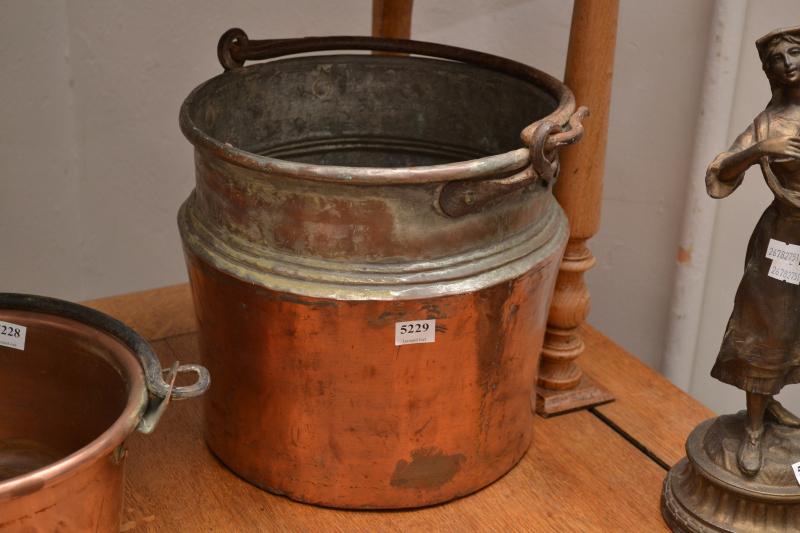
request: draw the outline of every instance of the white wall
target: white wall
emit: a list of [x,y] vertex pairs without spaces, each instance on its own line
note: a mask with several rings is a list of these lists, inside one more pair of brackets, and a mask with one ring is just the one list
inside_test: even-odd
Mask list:
[[264,38],[322,33],[351,33],[370,27],[370,13],[363,0],[351,0],[335,3],[319,1],[292,2],[240,1],[235,2],[197,1],[166,2],[154,0],[132,2],[104,1],[69,1],[68,6],[69,39],[77,118],[77,135],[80,147],[79,187],[82,205],[79,231],[82,237],[80,270],[84,280],[82,292],[70,296],[84,298],[113,294],[179,282],[186,278],[175,219],[178,207],[193,187],[192,148],[178,130],[177,116],[180,103],[194,86],[222,71],[216,59],[216,41],[224,30],[241,24],[252,35]]
[[68,65],[66,9],[64,4],[45,2],[19,3],[17,10],[4,5],[0,25],[0,67],[2,74],[0,85],[0,236],[0,290],[15,290],[25,292],[40,292],[76,297],[83,294],[83,276],[80,265],[81,235],[79,229],[81,210],[75,167],[77,160],[76,120],[72,87],[72,74]]
[[599,263],[587,276],[593,299],[593,306],[589,321],[652,367],[659,368],[664,346],[681,221],[705,60],[705,50],[713,5],[711,1],[688,0],[661,2],[622,0],[621,5],[612,97],[601,230],[589,244]]
[[[370,0],[298,0],[164,1],[80,0],[39,2],[5,0],[0,21],[0,66],[4,72],[0,90],[0,191],[0,222],[8,240],[0,251],[0,289],[31,292],[78,300],[176,283],[186,279],[174,215],[193,185],[191,147],[177,129],[177,112],[182,99],[194,86],[221,71],[215,56],[216,39],[227,28],[240,25],[254,38],[370,32]],[[611,113],[602,230],[590,243],[599,265],[587,275],[594,300],[590,321],[652,366],[660,365],[689,158],[691,153],[712,0],[622,0]],[[571,3],[561,0],[416,0],[413,34],[416,38],[455,44],[511,57],[562,77],[571,15]],[[768,30],[753,21],[755,34]]]

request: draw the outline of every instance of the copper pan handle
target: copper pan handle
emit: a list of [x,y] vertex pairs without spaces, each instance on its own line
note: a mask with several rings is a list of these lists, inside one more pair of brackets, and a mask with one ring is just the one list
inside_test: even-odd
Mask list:
[[584,130],[582,121],[588,114],[588,108],[582,106],[569,118],[569,129],[565,131],[558,125],[546,120],[538,121],[524,129],[521,136],[528,145],[530,153],[530,166],[512,175],[496,179],[478,179],[449,182],[440,189],[437,201],[438,208],[447,216],[457,217],[478,211],[493,200],[534,183],[540,180],[548,185],[555,180],[558,174],[558,164],[557,151],[559,147],[575,143],[583,136]]
[[[182,365],[176,360],[169,369],[162,369],[159,361],[148,345],[144,352],[137,351],[145,371],[145,380],[150,396],[146,409],[137,427],[138,431],[148,434],[154,430],[165,410],[171,400],[180,400],[199,396],[207,390],[210,384],[210,376],[208,370],[201,365],[191,364]],[[177,377],[180,373],[195,373],[196,381],[190,385],[177,387],[173,386]],[[149,351],[149,355],[142,354]]]

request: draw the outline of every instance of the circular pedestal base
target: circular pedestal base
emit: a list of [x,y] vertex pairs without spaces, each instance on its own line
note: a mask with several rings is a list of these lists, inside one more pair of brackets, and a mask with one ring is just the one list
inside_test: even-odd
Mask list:
[[692,433],[687,441],[687,455],[670,470],[665,481],[661,504],[662,515],[671,529],[676,532],[759,532],[800,531],[800,488],[791,470],[791,463],[800,460],[800,430],[768,425],[763,440],[763,459],[761,471],[755,477],[746,477],[738,471],[735,455],[743,430],[743,413],[715,418],[700,424]]

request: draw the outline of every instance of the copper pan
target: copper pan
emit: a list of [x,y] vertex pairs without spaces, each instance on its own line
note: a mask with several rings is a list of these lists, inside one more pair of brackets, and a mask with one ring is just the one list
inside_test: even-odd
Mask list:
[[[152,432],[169,401],[197,396],[209,386],[209,376],[205,368],[197,365],[174,365],[164,372],[148,343],[121,322],[89,308],[59,300],[36,296],[0,293],[0,468],[0,528],[1,532],[118,531],[122,501],[122,486],[126,439],[135,430],[145,433]],[[189,386],[174,387],[175,377],[184,371],[197,374],[197,381]],[[25,343],[20,344],[21,332]]]

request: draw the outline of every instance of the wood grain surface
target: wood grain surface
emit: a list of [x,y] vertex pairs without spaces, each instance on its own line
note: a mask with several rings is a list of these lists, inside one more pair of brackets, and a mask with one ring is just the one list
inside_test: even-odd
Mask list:
[[193,307],[191,292],[188,282],[165,287],[83,302],[83,305],[96,309],[122,321],[148,340],[153,340],[196,331],[197,327]]
[[582,358],[583,370],[607,388],[616,398],[615,402],[596,407],[596,411],[620,428],[640,445],[654,454],[665,464],[671,466],[684,456],[684,444],[690,432],[701,422],[717,414],[684,392],[592,327],[584,326],[587,357]]

